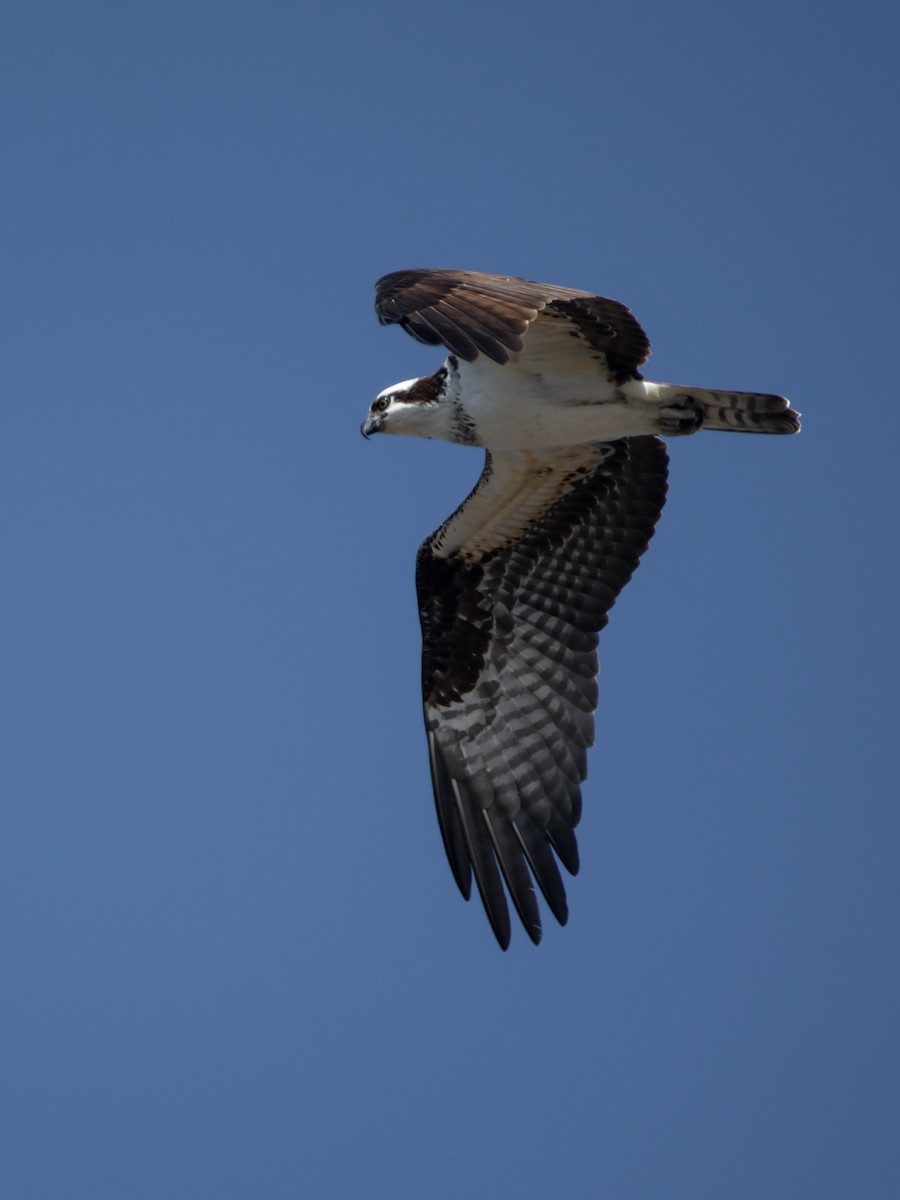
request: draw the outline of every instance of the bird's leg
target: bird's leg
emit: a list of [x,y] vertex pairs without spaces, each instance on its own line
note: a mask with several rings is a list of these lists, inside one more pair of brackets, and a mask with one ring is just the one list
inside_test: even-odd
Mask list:
[[685,393],[675,396],[672,402],[665,405],[658,410],[659,431],[669,436],[689,435],[696,432],[703,424],[705,413],[703,405],[693,397]]

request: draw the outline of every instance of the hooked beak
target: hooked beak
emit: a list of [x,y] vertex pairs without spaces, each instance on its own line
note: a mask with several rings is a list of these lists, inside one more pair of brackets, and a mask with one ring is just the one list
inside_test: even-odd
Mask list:
[[382,421],[382,414],[369,414],[363,423],[360,430],[363,437],[367,439],[374,433],[379,432]]

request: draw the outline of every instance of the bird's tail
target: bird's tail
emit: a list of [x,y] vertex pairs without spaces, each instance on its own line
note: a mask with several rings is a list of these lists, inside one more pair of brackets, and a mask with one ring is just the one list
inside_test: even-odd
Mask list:
[[800,414],[791,408],[787,399],[777,395],[716,390],[660,384],[656,399],[673,406],[695,406],[702,418],[698,423],[702,429],[750,433],[791,434],[800,430]]

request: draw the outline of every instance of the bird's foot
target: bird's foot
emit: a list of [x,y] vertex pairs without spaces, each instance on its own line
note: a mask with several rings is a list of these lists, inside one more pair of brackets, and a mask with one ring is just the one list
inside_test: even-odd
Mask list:
[[674,403],[667,404],[658,411],[659,432],[669,436],[689,435],[694,433],[702,426],[705,414],[702,405],[690,395],[686,394],[678,397]]

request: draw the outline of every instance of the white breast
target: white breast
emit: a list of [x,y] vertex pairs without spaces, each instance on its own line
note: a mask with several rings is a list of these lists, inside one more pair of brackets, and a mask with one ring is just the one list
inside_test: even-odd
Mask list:
[[468,417],[474,422],[478,444],[495,449],[522,449],[603,441],[656,432],[653,416],[644,404],[637,403],[605,373],[595,369],[572,371],[552,369],[536,374],[511,362],[501,366],[482,356],[471,363],[458,362],[459,398]]

